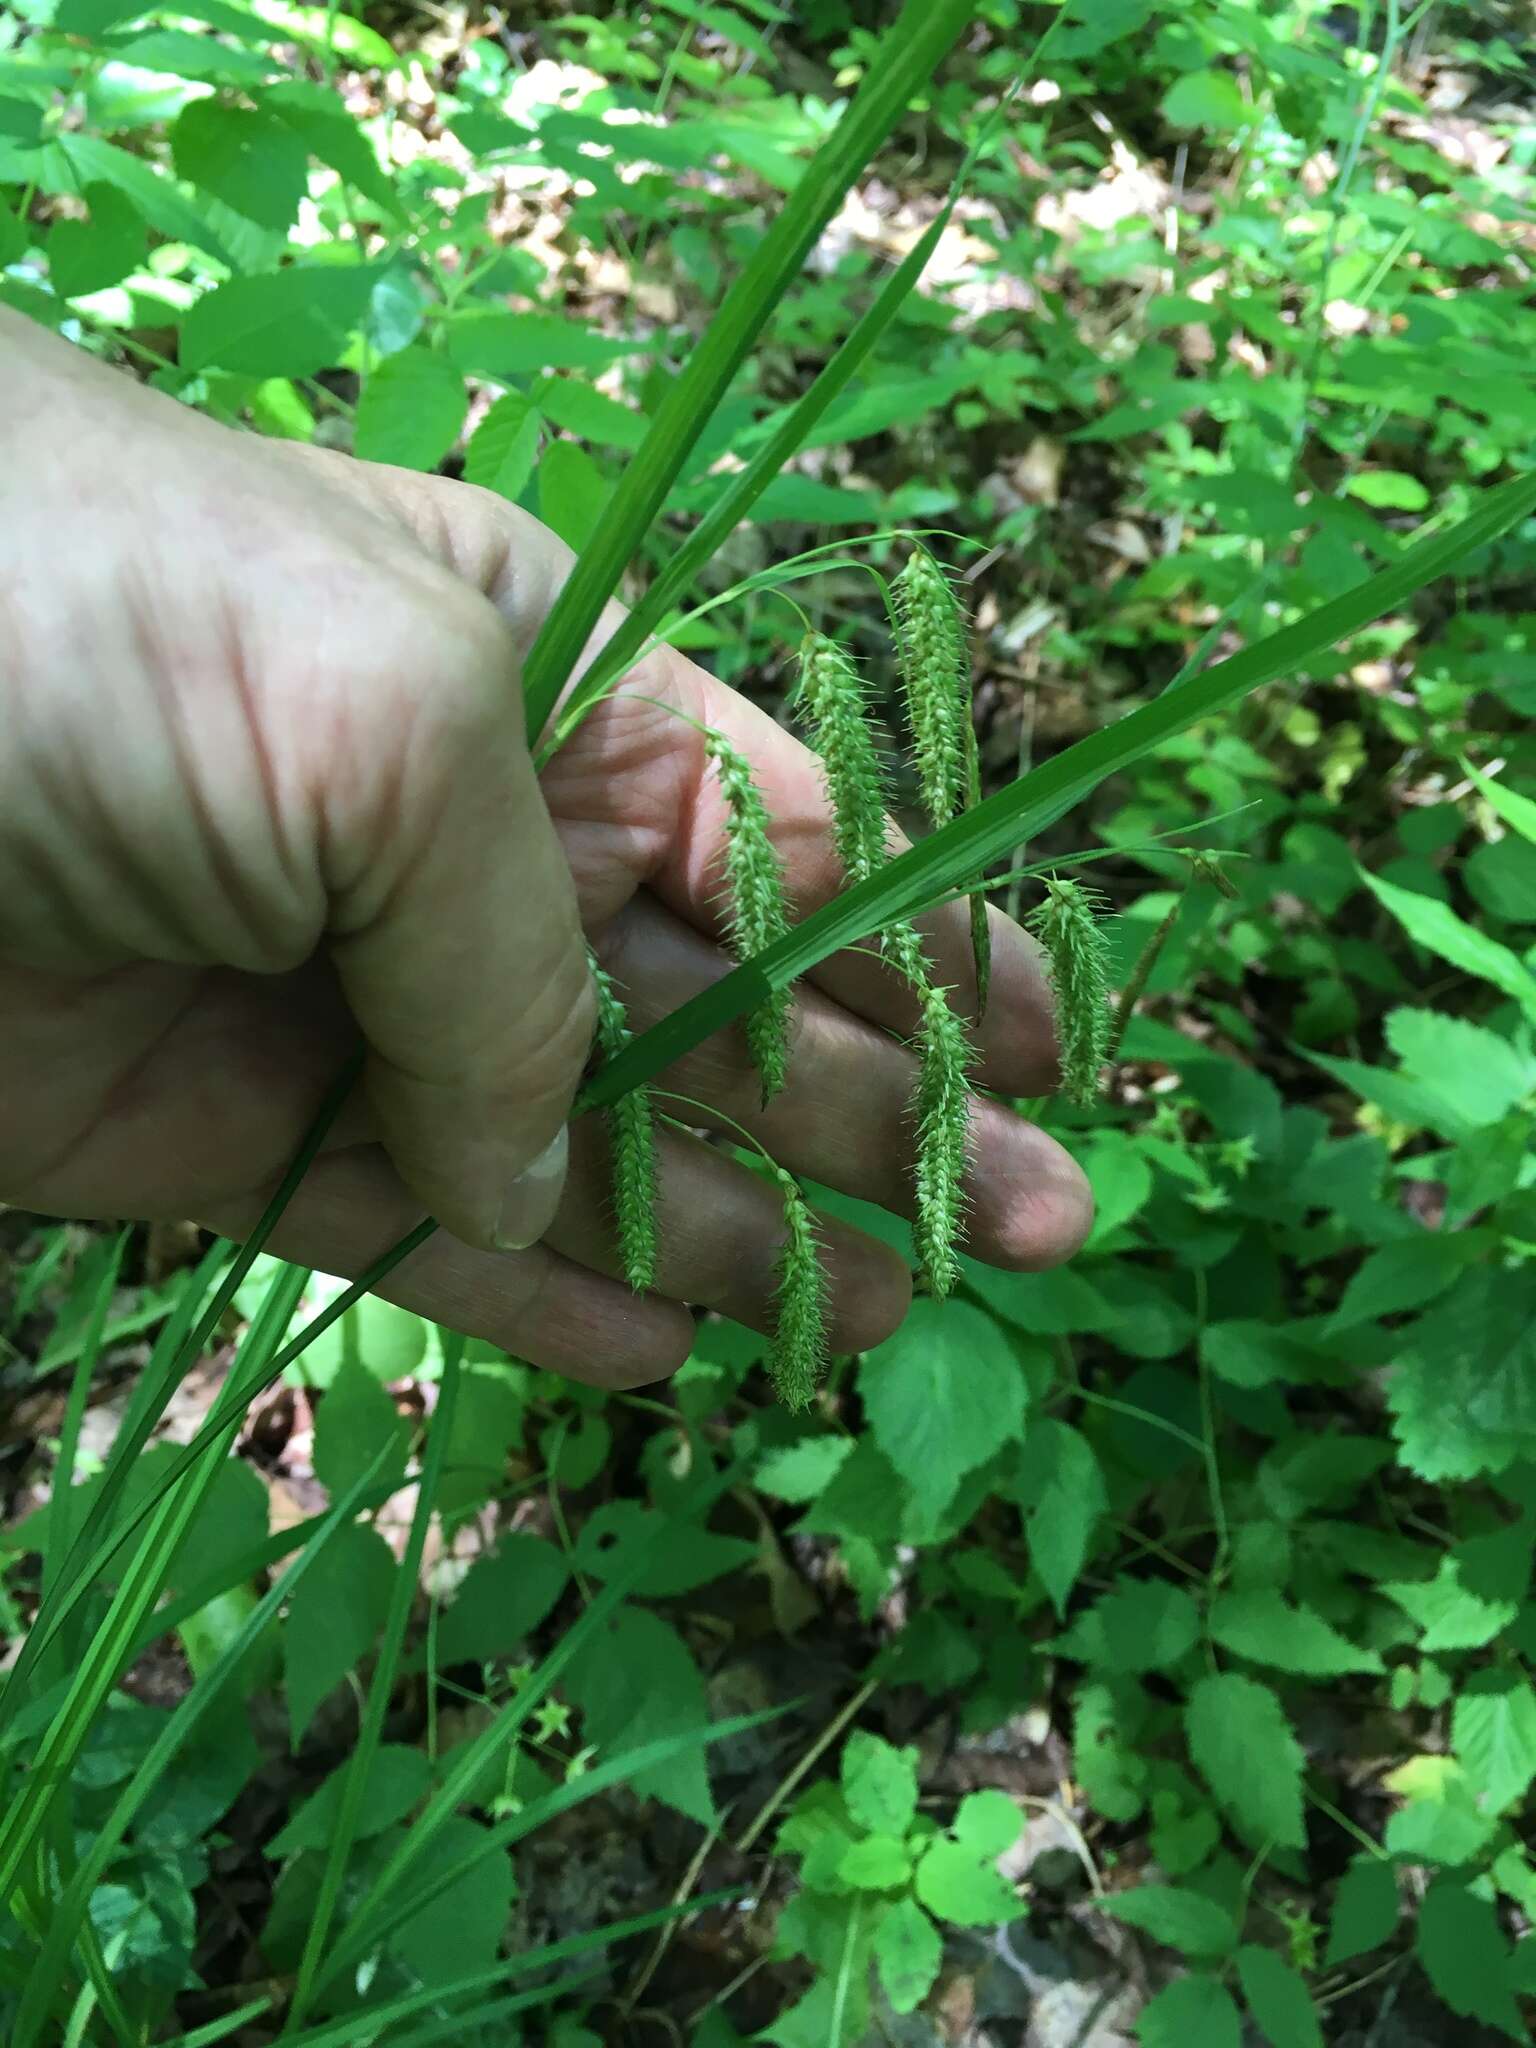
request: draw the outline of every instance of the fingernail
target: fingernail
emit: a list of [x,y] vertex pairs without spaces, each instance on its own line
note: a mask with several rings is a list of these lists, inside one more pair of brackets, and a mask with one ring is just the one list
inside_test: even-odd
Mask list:
[[544,1152],[510,1183],[493,1238],[498,1249],[508,1251],[527,1249],[542,1237],[554,1219],[562,1194],[568,1165],[569,1141],[567,1128],[563,1125]]

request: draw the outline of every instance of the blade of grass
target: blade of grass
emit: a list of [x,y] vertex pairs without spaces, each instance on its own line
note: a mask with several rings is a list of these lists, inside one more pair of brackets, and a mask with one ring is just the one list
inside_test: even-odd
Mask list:
[[[74,1540],[51,1599],[42,1603],[17,1661],[0,1693],[0,1732],[26,1697],[36,1662],[107,1561],[142,1521],[149,1504],[122,1529],[108,1536],[116,1510],[137,1460],[174,1389],[206,1349],[361,1074],[361,1053],[353,1056],[326,1095],[293,1160],[249,1238],[240,1247],[193,1329],[181,1328],[181,1342],[159,1343],[153,1356],[162,1360],[160,1371],[145,1374],[109,1456],[100,1491]],[[196,1270],[211,1272],[212,1252]],[[163,1496],[164,1486],[151,1499]]]
[[972,12],[968,0],[908,0],[838,125],[814,157],[734,284],[685,367],[671,384],[634,459],[629,465],[549,614],[524,667],[523,686],[529,744],[536,744],[625,569],[654,523],[683,463],[817,239],[852,184],[961,32]]
[[373,1460],[329,1511],[322,1526],[284,1574],[255,1605],[211,1666],[179,1701],[91,1840],[78,1868],[56,1906],[15,2025],[10,2048],[35,2048],[51,1996],[48,1987],[61,1983],[71,1950],[88,1911],[91,1895],[143,1805],[176,1755],[221,1695],[265,1629],[297,1587],[336,1531],[353,1517],[358,1499],[386,1453],[382,1445]]
[[936,893],[959,888],[1102,781],[1195,722],[1231,706],[1257,687],[1286,676],[1415,594],[1463,557],[1497,538],[1536,509],[1536,477],[1526,476],[1499,486],[1451,529],[1404,551],[1402,558],[1350,592],[1071,746],[901,856],[880,874],[832,900],[773,945],[642,1034],[598,1073],[579,1098],[578,1110],[600,1107],[618,1099],[836,951],[916,911]]
[[695,1748],[707,1748],[781,1717],[793,1703],[681,1731],[626,1752],[567,1781],[520,1812],[485,1830],[474,1849],[412,1890],[383,1905],[361,1932],[349,1927],[333,1958],[328,1960],[324,1982],[341,1969],[358,1963],[399,1926],[421,1913],[483,1861],[499,1853],[563,1813],[642,1772],[661,1768]]
[[445,1332],[439,1393],[418,1483],[412,1523],[399,1570],[395,1574],[385,1626],[370,1683],[367,1704],[343,1787],[318,1891],[313,1908],[283,2036],[302,2025],[313,1999],[317,1973],[335,1913],[361,1814],[363,1797],[395,1684],[456,1406],[465,1339]]
[[[376,1876],[350,1918],[320,1981],[328,1982],[338,1970],[356,1961],[373,1941],[377,1924],[383,1920],[387,1901],[450,1815],[466,1801],[490,1759],[514,1736],[562,1672],[647,1571],[653,1542],[637,1546],[634,1560],[613,1575],[516,1694],[476,1737],[462,1745],[451,1768],[406,1837]],[[667,1526],[673,1531],[700,1517],[741,1477],[739,1461],[721,1474],[713,1474],[696,1484],[675,1508]]]
[[[8,1899],[20,1871],[38,1839],[55,1798],[68,1783],[73,1765],[99,1712],[124,1671],[133,1640],[160,1593],[175,1553],[189,1530],[233,1440],[241,1410],[218,1430],[199,1432],[205,1439],[200,1455],[184,1463],[181,1475],[150,1509],[144,1535],[98,1628],[94,1631],[64,1699],[39,1746],[16,1799],[0,1820],[0,1903]],[[276,1350],[308,1277],[304,1270],[284,1267],[278,1272],[241,1346],[241,1356],[268,1357]]]
[[101,1541],[79,1570],[85,1584],[98,1576],[144,1523],[215,1438],[237,1425],[249,1403],[270,1386],[322,1334],[437,1230],[437,1224],[429,1217],[388,1250],[354,1282],[313,1317],[275,1357],[238,1375],[234,1371],[215,1409],[186,1446],[180,1449],[146,1499]]

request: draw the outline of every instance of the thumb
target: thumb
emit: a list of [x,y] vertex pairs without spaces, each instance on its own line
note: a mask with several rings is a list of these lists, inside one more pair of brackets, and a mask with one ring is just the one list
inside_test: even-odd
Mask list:
[[492,604],[449,577],[433,578],[427,603],[415,609],[387,652],[387,678],[363,677],[357,717],[337,720],[350,758],[328,769],[325,808],[331,948],[343,989],[368,1044],[367,1086],[384,1143],[404,1180],[442,1223],[462,1239],[485,1248],[514,1249],[535,1242],[552,1220],[565,1177],[565,1122],[591,1046],[593,995],[572,880],[525,745],[515,643]]

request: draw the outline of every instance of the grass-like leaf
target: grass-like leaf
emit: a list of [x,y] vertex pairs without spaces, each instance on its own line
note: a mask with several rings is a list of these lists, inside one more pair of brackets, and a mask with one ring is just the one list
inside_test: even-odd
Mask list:
[[619,581],[652,526],[697,439],[845,194],[964,28],[971,12],[968,0],[911,0],[886,37],[846,113],[805,171],[728,294],[700,343],[656,410],[648,435],[624,474],[542,629],[525,665],[523,687],[529,742],[537,741]]

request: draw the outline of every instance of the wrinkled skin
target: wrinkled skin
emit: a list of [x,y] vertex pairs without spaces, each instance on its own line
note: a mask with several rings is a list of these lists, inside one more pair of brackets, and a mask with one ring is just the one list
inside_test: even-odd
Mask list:
[[[671,650],[649,657],[535,781],[523,739],[518,673],[571,559],[551,533],[489,492],[227,432],[0,312],[0,410],[10,484],[0,563],[0,1199],[54,1214],[197,1219],[233,1235],[251,1226],[350,1048],[365,1040],[368,1069],[272,1242],[288,1258],[353,1275],[429,1209],[446,1224],[381,1290],[410,1307],[574,1377],[627,1386],[662,1377],[688,1354],[692,1302],[769,1327],[780,1214],[773,1189],[697,1136],[672,1131],[662,1140],[660,1288],[637,1300],[616,1275],[601,1123],[577,1121],[564,1186],[546,1158],[578,1083],[592,1028],[581,932],[589,933],[643,1028],[727,969],[717,911],[721,814],[696,729],[663,707],[725,730],[755,766],[800,915],[839,884],[815,759],[764,714]],[[894,1036],[913,1022],[908,994],[866,951],[829,959],[798,992],[790,1086],[763,1112],[739,1032],[724,1033],[679,1063],[666,1085],[753,1131],[790,1169],[902,1212],[909,1207],[911,1055]],[[998,1105],[977,1101],[970,1249],[1001,1267],[1036,1269],[1071,1255],[1090,1221],[1084,1178],[1059,1145]],[[1048,995],[1031,941],[999,917],[981,1080],[1007,1094],[1043,1093],[1055,1078]],[[897,1325],[910,1293],[904,1265],[880,1242],[830,1221],[825,1233],[837,1349],[867,1348]],[[931,953],[963,1003],[971,975],[963,909],[927,921]]]

